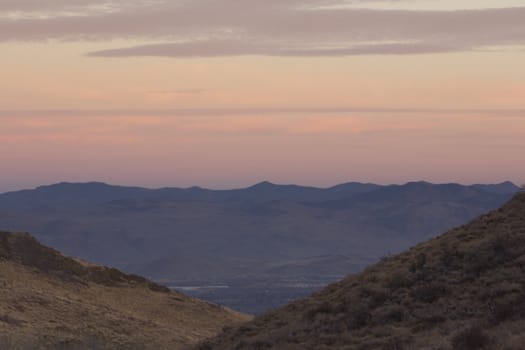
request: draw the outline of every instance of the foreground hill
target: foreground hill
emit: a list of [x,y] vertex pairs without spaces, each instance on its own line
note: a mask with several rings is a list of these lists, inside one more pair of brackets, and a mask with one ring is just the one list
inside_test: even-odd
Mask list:
[[0,232],[0,349],[158,349],[179,349],[215,334],[224,326],[247,320],[247,317],[217,306],[191,298],[137,276],[125,274],[115,269],[90,264],[65,257],[54,250],[41,245],[29,235]]
[[386,258],[379,263],[328,287],[306,299],[289,304],[285,307],[258,317],[245,325],[227,330],[218,337],[203,344],[198,348],[203,350],[222,349],[383,349],[387,350],[408,349],[453,349],[458,350],[491,349],[523,350],[525,319],[525,193],[520,193],[500,209],[482,216],[469,224],[452,230],[397,256]]
[[[511,183],[467,186],[455,184],[433,184],[422,182],[385,186],[349,183],[325,189],[290,185],[278,185],[265,182],[243,189],[215,191],[200,188],[151,190],[140,188],[112,186],[98,183],[74,184],[64,183],[0,195],[0,227],[12,231],[30,231],[43,243],[69,255],[139,274],[171,286],[181,287],[197,296],[249,313],[258,313],[284,304],[291,299],[308,295],[319,287],[343,278],[347,273],[356,272],[386,255],[399,252],[446,230],[465,223],[477,216],[498,207],[511,198],[518,188]],[[332,274],[324,273],[329,261]],[[219,289],[207,288],[219,284]]]

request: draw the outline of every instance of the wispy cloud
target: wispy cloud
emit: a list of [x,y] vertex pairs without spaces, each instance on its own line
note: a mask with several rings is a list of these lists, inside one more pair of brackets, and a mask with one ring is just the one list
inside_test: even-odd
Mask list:
[[249,42],[241,40],[206,40],[192,42],[142,45],[133,47],[103,50],[89,53],[89,56],[112,57],[141,56],[188,57],[240,56],[245,55],[278,56],[301,56],[305,57],[312,56],[342,56],[379,54],[402,55],[428,53],[439,53],[459,51],[466,49],[458,45],[448,44],[435,44],[420,42],[408,42],[404,43],[390,42],[384,42],[361,44],[340,44],[327,47],[303,44],[304,45],[285,45],[278,43]]
[[304,117],[306,115],[318,114],[327,115],[348,115],[363,114],[396,115],[400,114],[415,115],[421,118],[427,116],[432,117],[436,115],[455,115],[500,118],[505,117],[525,118],[525,109],[517,108],[484,108],[480,109],[472,108],[407,108],[389,107],[384,108],[364,107],[278,107],[273,108],[263,107],[224,107],[222,108],[194,108],[134,110],[117,109],[109,110],[0,110],[0,118],[47,117],[130,117],[218,117],[244,116],[285,115]]
[[[95,0],[55,1],[5,1],[0,5],[1,13],[12,15],[0,17],[0,40],[43,40],[47,39],[100,40],[129,38],[156,43],[129,47],[119,47],[90,53],[91,56],[106,56],[111,57],[140,56],[200,57],[255,55],[288,56],[333,56],[383,54],[417,54],[479,50],[488,47],[505,47],[525,45],[525,7],[457,10],[389,9],[379,7],[363,8],[378,3],[370,0],[357,2],[340,0],[291,0],[287,1],[225,0],[219,2],[208,0],[178,1],[99,1]],[[74,15],[48,15],[58,10]],[[34,13],[48,13],[38,18]]]

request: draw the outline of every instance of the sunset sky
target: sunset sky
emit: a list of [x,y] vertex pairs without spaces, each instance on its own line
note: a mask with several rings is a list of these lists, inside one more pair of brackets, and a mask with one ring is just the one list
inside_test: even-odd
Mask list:
[[511,180],[520,185],[525,179],[525,1],[519,0],[69,0],[0,0],[0,165],[0,192],[62,181],[101,181],[124,185],[229,188],[246,186],[263,180],[325,187],[348,181],[399,183],[415,180],[438,182],[487,183]]

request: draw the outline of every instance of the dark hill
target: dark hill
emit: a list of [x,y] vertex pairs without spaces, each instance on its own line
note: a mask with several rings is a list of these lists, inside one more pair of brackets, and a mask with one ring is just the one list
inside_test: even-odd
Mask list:
[[0,208],[8,210],[37,208],[44,207],[67,207],[74,206],[74,207],[104,203],[115,199],[124,198],[133,198],[143,196],[150,191],[144,188],[115,186],[97,182],[81,183],[68,183],[64,182],[46,186],[41,186],[32,190],[24,190],[0,194]]
[[377,206],[388,205],[392,206],[416,204],[419,205],[428,203],[431,204],[451,202],[465,204],[472,204],[483,205],[494,201],[506,195],[512,195],[520,189],[511,183],[509,184],[514,187],[508,187],[509,182],[495,185],[478,185],[466,186],[458,184],[434,184],[426,182],[411,182],[403,185],[392,185],[377,188],[373,190],[356,194],[355,196],[317,203],[312,204],[316,206],[335,209],[350,209],[357,206],[372,205]]
[[427,242],[418,245],[402,254],[387,258],[358,274],[331,285],[310,297],[265,314],[242,326],[227,330],[218,337],[201,345],[198,349],[364,349],[441,349],[446,350],[503,349],[514,350],[523,349],[525,317],[525,193],[519,193],[503,207]]
[[197,300],[176,292],[138,276],[125,274],[115,269],[91,264],[66,257],[54,250],[39,244],[31,235],[0,232],[0,350],[52,349],[180,349],[216,333],[224,326],[234,324],[247,319],[247,317],[218,306]]

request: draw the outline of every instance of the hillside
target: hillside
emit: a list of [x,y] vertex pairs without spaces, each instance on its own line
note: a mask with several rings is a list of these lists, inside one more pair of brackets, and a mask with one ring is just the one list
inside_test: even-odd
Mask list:
[[30,235],[0,232],[0,348],[9,350],[46,349],[179,349],[218,332],[221,328],[247,319],[247,317],[224,308],[191,298],[137,276],[125,274],[115,269],[91,264],[63,256],[56,251],[40,244]]
[[[384,186],[354,183],[348,183],[325,189],[263,182],[247,188],[217,191],[199,188],[180,189],[172,188],[153,190],[96,183],[76,184],[64,183],[0,195],[0,227],[10,231],[31,232],[43,243],[66,254],[145,276],[167,285],[181,287],[206,287],[197,292],[185,289],[194,295],[251,314],[282,305],[294,298],[306,296],[320,287],[338,280],[348,273],[358,272],[383,256],[396,253],[502,205],[518,190],[512,183],[467,186],[455,184],[433,184],[422,182]],[[328,260],[334,273],[323,273]],[[228,286],[217,290],[207,289],[211,285]],[[335,271],[347,271],[343,275]]]
[[520,193],[501,208],[427,242],[418,245],[404,253],[386,258],[362,272],[331,285],[310,297],[265,314],[242,326],[227,330],[218,337],[198,346],[200,350],[253,349],[380,349],[389,350],[412,349],[441,349],[446,350],[503,349],[514,350],[523,349],[525,318],[525,193]]

